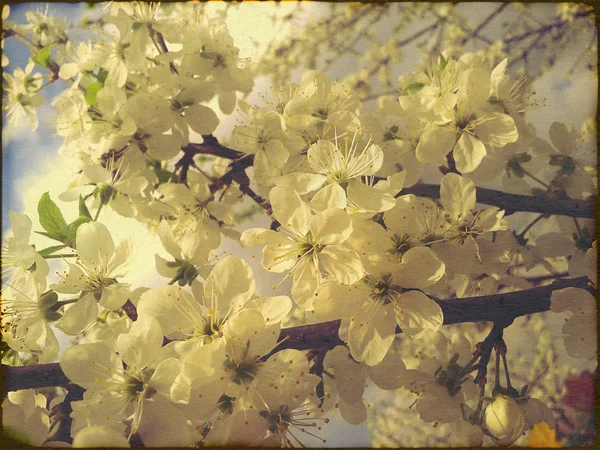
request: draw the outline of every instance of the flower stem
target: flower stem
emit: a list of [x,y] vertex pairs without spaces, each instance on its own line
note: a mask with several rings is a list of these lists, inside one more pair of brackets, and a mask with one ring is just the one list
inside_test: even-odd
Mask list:
[[104,202],[101,202],[95,215],[94,220],[95,221],[97,221],[104,204]]
[[508,369],[506,355],[504,354],[502,354],[502,358],[504,367],[506,380],[507,386],[508,389],[512,388],[511,382],[510,379],[509,371]]
[[525,170],[523,170],[524,175],[525,175],[532,179],[538,183],[543,186],[547,189],[549,188],[549,185],[538,178],[529,172]]

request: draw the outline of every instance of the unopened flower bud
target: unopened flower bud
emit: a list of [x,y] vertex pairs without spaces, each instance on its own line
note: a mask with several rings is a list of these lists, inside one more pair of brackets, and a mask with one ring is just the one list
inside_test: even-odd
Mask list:
[[497,440],[496,444],[508,446],[521,436],[524,428],[524,419],[521,410],[515,401],[510,398],[501,396],[494,399],[494,401],[486,408],[485,412],[484,423],[487,429]]

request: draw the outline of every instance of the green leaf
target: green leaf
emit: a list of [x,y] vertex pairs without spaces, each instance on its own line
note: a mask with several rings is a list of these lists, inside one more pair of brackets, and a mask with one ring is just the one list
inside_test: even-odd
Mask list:
[[51,59],[51,46],[49,45],[44,47],[43,47],[39,52],[31,57],[32,61],[44,68],[48,67],[49,64]]
[[76,237],[77,230],[79,226],[85,223],[92,221],[93,220],[89,217],[85,216],[79,216],[75,221],[68,225],[68,229],[67,236],[69,238],[73,241],[75,241]]
[[79,201],[79,207],[78,205],[79,210],[79,214],[80,216],[84,216],[89,218],[92,219],[92,217],[83,197],[80,194]]
[[94,106],[98,103],[96,98],[99,91],[103,88],[103,84],[99,82],[91,82],[86,88],[87,93],[85,95],[85,99],[88,104],[92,106]]
[[407,95],[413,92],[417,92],[425,86],[423,83],[414,82],[416,83],[411,83],[405,87],[402,94]]
[[52,235],[46,232],[35,231],[35,233],[39,234],[52,239],[58,240],[62,242],[62,239],[56,236],[57,235]]
[[440,55],[439,62],[439,70],[442,71],[444,70],[448,63],[448,62],[444,57],[443,55]]
[[65,236],[68,228],[64,218],[58,206],[51,200],[48,191],[42,195],[38,204],[39,221],[43,228],[47,231],[51,238],[61,240],[60,236]]
[[43,257],[45,257],[54,253],[67,247],[67,245],[62,244],[64,245],[61,245],[51,246],[41,250],[38,253]]

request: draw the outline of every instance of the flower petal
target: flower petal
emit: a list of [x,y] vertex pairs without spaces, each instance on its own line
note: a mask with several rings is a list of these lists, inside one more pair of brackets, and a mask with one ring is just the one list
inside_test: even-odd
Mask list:
[[424,330],[433,331],[439,330],[443,323],[443,314],[439,305],[420,291],[413,290],[401,294],[399,298],[396,302],[399,308],[394,310],[396,315],[397,322],[403,332],[410,336],[415,336]]
[[457,169],[462,173],[468,173],[474,171],[479,165],[484,157],[487,153],[485,146],[479,139],[466,132],[462,134],[454,148],[453,153]]

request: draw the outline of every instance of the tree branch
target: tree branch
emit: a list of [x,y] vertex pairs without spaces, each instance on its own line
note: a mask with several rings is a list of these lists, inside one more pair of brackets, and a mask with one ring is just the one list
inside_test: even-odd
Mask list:
[[[595,196],[587,200],[563,199],[551,199],[545,196],[532,196],[512,194],[480,187],[476,187],[477,201],[484,204],[495,206],[505,211],[507,216],[516,212],[535,212],[545,215],[560,215],[573,217],[592,218],[596,200]],[[185,154],[176,164],[177,168],[189,167],[193,161],[193,157],[197,154],[204,154],[213,155],[232,160],[230,171],[221,178],[217,188],[235,181],[239,184],[242,191],[253,199],[271,215],[270,206],[265,208],[268,203],[263,199],[261,204],[257,199],[261,199],[249,189],[245,169],[253,165],[253,155],[248,155],[224,146],[212,135],[205,135],[203,144],[189,144],[183,148]],[[440,186],[431,184],[418,184],[401,191],[400,195],[411,194],[421,197],[440,198]]]
[[[476,187],[477,202],[489,205],[496,206],[501,209],[505,210],[507,215],[517,212],[536,212],[545,215],[560,215],[574,217],[593,218],[593,212],[596,202],[596,197],[586,200],[564,199],[551,199],[545,196],[531,196],[512,194],[485,188]],[[399,195],[412,194],[421,197],[440,198],[440,186],[431,184],[418,184],[411,187],[403,189]]]
[[[487,321],[503,324],[510,323],[517,317],[547,311],[550,307],[552,291],[570,287],[589,289],[587,276],[581,278],[558,280],[551,285],[509,293],[460,299],[436,300],[444,313],[444,325],[472,322]],[[313,349],[331,349],[344,343],[338,336],[340,320],[316,324],[282,329],[280,335],[281,342],[271,354],[286,349],[308,350]],[[63,373],[58,363],[21,367],[3,365],[5,392],[26,389],[53,386],[61,386],[68,389],[74,386]]]
[[241,192],[249,197],[265,210],[270,215],[272,215],[272,209],[270,204],[251,189],[250,184],[250,180],[244,170],[253,165],[254,155],[237,151],[221,145],[215,137],[211,135],[203,135],[204,142],[200,144],[198,143],[191,143],[182,148],[184,154],[175,165],[176,170],[180,170],[179,182],[186,182],[189,168],[195,166],[194,160],[194,156],[201,154],[212,155],[232,160],[229,166],[229,171],[211,186],[211,191],[215,191],[224,186],[230,184],[234,181],[238,183]]
[[483,21],[479,25],[470,35],[466,37],[462,40],[461,45],[465,45],[470,39],[478,37],[479,33],[499,14],[507,7],[509,6],[509,3],[503,3],[495,10]]

